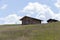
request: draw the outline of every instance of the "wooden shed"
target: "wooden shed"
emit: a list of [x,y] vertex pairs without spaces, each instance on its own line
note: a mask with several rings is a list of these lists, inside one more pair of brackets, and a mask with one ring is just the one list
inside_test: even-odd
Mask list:
[[50,19],[46,21],[49,23],[56,22],[58,22],[58,20],[54,19]]
[[21,20],[23,25],[32,24],[41,24],[41,21],[43,21],[35,18],[34,18],[26,16],[24,16],[24,17],[19,20]]

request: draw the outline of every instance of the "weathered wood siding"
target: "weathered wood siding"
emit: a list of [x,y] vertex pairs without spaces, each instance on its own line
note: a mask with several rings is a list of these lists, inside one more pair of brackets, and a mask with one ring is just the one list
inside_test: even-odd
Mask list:
[[40,24],[42,22],[40,21],[29,18],[25,18],[22,20],[22,24],[26,24],[24,25],[29,24]]

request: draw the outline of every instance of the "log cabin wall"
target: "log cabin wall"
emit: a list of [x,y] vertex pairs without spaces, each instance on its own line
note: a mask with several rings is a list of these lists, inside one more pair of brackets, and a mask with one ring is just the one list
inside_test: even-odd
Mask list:
[[41,21],[36,20],[31,18],[24,18],[22,21],[23,26],[25,23],[25,25],[28,24],[41,24]]

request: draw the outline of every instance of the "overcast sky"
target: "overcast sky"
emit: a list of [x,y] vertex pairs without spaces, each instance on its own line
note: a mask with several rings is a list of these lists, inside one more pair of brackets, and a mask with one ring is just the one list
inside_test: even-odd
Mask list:
[[30,16],[35,18],[44,20],[44,22],[49,19],[52,18],[52,19],[56,19],[60,21],[60,0],[0,0],[0,24],[21,24],[21,21],[18,20],[20,19],[24,16]]

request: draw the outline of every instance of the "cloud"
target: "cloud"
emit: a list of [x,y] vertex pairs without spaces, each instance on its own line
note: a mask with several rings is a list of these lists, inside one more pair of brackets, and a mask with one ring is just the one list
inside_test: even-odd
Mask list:
[[[37,2],[33,2],[35,3],[29,2],[31,3],[27,3],[29,4],[25,6],[21,11],[22,13],[27,15],[30,16],[35,17],[35,18],[44,20],[45,21],[41,23],[48,23],[46,21],[51,18],[51,19],[55,19],[60,21],[60,12],[56,13],[54,12],[53,11],[48,5],[39,3]],[[59,6],[60,8],[60,5]]]
[[27,3],[29,4],[23,8],[22,12],[25,13],[27,14],[25,15],[31,16],[31,15],[35,17],[36,18],[46,20],[50,18],[54,18],[55,14],[51,9],[50,7],[44,4],[41,4],[37,2],[33,3],[29,2],[31,3]]
[[60,0],[57,0],[57,2],[55,4],[56,7],[59,8],[60,8]]
[[1,7],[0,8],[1,9],[3,10],[6,9],[8,5],[6,4],[5,4]]
[[0,24],[21,24],[21,21],[18,19],[22,18],[16,14],[13,14],[9,15],[3,18],[0,18]]
[[60,13],[59,13],[55,15],[55,19],[56,19],[60,21]]

